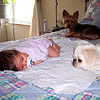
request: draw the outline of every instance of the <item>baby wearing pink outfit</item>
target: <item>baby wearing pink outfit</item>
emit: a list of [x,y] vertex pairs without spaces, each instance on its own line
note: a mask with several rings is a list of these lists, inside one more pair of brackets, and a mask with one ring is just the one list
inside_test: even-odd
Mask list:
[[[57,57],[59,56],[61,47],[59,46],[51,39],[45,40],[47,39],[33,39],[35,40],[30,40],[24,41],[22,42],[13,49],[11,50],[5,50],[0,52],[0,59],[2,66],[1,68],[0,66],[0,70],[7,70],[20,71],[25,69],[29,67],[33,67],[31,66],[34,65],[41,63],[47,59],[47,55],[49,57]],[[6,60],[6,64],[5,62]]]
[[[33,39],[35,40],[31,40],[20,43],[17,47],[14,48],[19,51],[19,56],[21,57],[17,58],[19,57],[15,58],[17,59],[15,62],[15,64],[19,70],[22,70],[27,68],[28,67],[33,67],[31,66],[37,64],[41,63],[47,59],[47,56],[51,57],[55,57],[59,56],[60,50],[61,47],[59,46],[55,43],[54,42],[52,39],[47,39],[49,40],[43,39]],[[22,59],[22,62],[19,60],[20,59]]]
[[15,49],[21,52],[26,53],[28,54],[31,59],[35,62],[37,62],[39,60],[46,60],[48,55],[48,48],[51,44],[52,46],[52,42],[48,40],[42,39],[33,39],[35,40],[31,40],[20,43],[16,48],[15,46]]

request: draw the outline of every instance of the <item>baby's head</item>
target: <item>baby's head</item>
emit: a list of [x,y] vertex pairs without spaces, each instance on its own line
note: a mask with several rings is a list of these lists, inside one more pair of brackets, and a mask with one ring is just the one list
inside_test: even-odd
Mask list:
[[16,50],[3,50],[5,51],[1,51],[0,54],[0,69],[1,71],[8,70],[18,71],[18,68],[17,70],[15,63],[14,65],[15,56],[17,56],[19,52]]
[[27,68],[27,59],[29,55],[25,53],[20,52],[16,50],[3,50],[5,51],[1,51],[0,54],[0,69],[1,71],[8,70],[19,71],[23,70]]

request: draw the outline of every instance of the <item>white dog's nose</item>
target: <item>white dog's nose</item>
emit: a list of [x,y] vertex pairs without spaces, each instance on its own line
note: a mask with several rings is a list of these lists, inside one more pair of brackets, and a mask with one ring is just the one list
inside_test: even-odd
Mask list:
[[73,59],[73,60],[72,64],[75,65],[76,59]]

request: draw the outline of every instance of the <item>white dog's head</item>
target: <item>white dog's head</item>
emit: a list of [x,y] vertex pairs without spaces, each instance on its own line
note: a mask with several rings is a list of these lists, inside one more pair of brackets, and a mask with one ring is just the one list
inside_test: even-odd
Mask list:
[[91,70],[91,68],[89,68],[97,63],[100,63],[100,53],[98,52],[100,52],[96,46],[92,45],[79,45],[81,46],[77,46],[75,49],[73,57],[73,62],[72,62],[74,66],[78,67],[82,67],[82,68],[87,70]]

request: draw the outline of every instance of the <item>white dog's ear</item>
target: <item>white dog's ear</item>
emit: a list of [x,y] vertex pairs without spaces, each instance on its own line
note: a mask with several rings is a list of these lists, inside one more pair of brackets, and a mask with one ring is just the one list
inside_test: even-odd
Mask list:
[[74,51],[75,50],[81,46],[82,45],[77,45],[74,47]]
[[79,45],[75,46],[74,45],[73,54],[74,54]]
[[73,53],[77,52],[78,50],[82,45],[78,45],[74,47],[74,52]]

